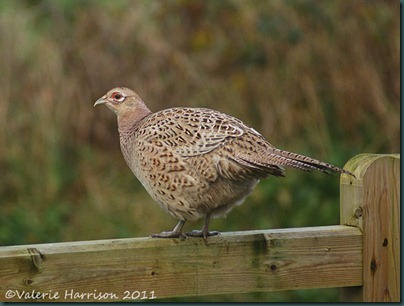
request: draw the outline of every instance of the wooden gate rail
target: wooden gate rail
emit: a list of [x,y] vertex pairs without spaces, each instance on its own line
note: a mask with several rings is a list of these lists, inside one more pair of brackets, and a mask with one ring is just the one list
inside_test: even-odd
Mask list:
[[319,288],[342,287],[342,300],[381,301],[399,301],[400,296],[399,209],[399,168],[400,160],[398,155],[367,155],[358,156],[350,160],[345,167],[356,175],[356,180],[344,174],[341,178],[341,225],[314,227],[250,231],[223,233],[219,236],[209,237],[207,241],[198,238],[180,239],[163,239],[139,238],[89,241],[0,247],[0,301],[124,301],[171,297]]

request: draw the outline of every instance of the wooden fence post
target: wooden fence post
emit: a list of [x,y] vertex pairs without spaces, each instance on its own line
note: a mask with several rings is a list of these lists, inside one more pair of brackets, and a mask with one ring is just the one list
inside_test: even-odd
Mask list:
[[400,302],[400,158],[399,154],[389,155],[362,154],[353,158],[346,164],[345,169],[355,174],[356,179],[352,178],[347,175],[341,175],[341,195],[340,200],[341,218],[340,225],[348,225],[360,228],[363,234],[363,286],[343,288],[341,294],[341,301],[388,302]]

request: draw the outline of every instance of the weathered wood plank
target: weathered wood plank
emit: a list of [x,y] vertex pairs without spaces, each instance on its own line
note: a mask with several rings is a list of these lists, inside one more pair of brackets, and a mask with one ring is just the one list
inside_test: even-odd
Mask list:
[[206,243],[201,239],[191,237],[187,240],[140,238],[16,246],[0,247],[0,299],[8,301],[32,300],[32,296],[6,298],[6,294],[38,293],[47,294],[43,300],[64,301],[92,301],[96,300],[109,301],[125,300],[125,296],[136,298],[139,291],[139,299],[143,297],[170,297],[280,290],[353,286],[362,286],[362,235],[359,229],[346,226],[316,227],[223,233],[219,236],[209,237]]
[[352,301],[381,302],[385,301],[394,302],[400,301],[400,158],[398,154],[390,155],[362,154],[352,158],[344,168],[354,173],[357,179],[352,179],[347,176],[341,176],[341,224],[356,226],[363,232],[363,286],[358,288],[342,289],[342,299]]

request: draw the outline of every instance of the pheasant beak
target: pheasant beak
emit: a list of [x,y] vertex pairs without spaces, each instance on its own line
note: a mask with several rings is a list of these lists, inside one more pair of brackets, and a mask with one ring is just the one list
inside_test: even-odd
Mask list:
[[95,102],[94,107],[98,105],[107,103],[108,102],[106,98],[106,96],[104,96],[100,98]]
[[110,110],[117,114],[117,110],[116,106],[107,99],[107,95],[104,95],[104,96],[100,98],[95,102],[94,107],[101,104],[105,104]]

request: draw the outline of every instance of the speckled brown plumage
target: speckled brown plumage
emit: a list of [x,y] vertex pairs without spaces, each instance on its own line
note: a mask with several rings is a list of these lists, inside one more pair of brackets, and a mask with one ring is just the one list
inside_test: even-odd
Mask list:
[[333,171],[346,174],[350,173],[332,165],[301,155],[277,149],[267,141],[256,131],[238,119],[211,109],[176,107],[152,113],[137,94],[128,88],[114,88],[96,102],[95,105],[105,104],[117,114],[121,148],[126,162],[135,175],[155,201],[169,214],[180,221],[173,231],[153,235],[153,237],[176,237],[183,236],[182,229],[185,221],[206,218],[204,228],[200,231],[194,231],[186,235],[206,237],[217,233],[208,231],[209,217],[218,217],[225,215],[236,205],[240,205],[261,179],[269,175],[284,176],[284,166],[308,171],[317,170],[326,173]]

